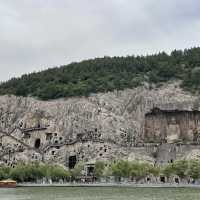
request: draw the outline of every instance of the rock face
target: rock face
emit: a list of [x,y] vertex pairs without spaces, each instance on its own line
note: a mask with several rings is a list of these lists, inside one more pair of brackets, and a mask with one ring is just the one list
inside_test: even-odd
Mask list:
[[91,162],[98,160],[114,160],[124,159],[142,161],[146,161],[160,164],[168,162],[172,162],[177,159],[182,159],[199,158],[200,154],[200,98],[187,93],[180,89],[178,81],[164,86],[157,89],[150,89],[147,87],[139,87],[135,89],[129,89],[122,91],[118,91],[107,93],[92,94],[88,97],[73,98],[48,101],[41,101],[30,97],[26,98],[11,96],[1,96],[0,99],[0,161],[9,165],[14,165],[20,161],[28,162],[35,161],[43,161],[49,163],[58,163],[72,169],[78,161]]

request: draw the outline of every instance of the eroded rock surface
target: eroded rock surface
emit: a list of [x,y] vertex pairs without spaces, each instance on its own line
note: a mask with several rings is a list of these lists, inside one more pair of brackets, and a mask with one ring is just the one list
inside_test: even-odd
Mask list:
[[104,160],[127,159],[131,160],[146,161],[153,163],[161,163],[172,162],[177,159],[188,158],[199,158],[200,154],[200,98],[183,91],[176,82],[164,86],[158,89],[151,90],[147,87],[142,87],[107,93],[93,94],[89,97],[62,99],[50,101],[41,101],[30,97],[26,98],[11,96],[0,96],[0,103],[0,145],[0,161],[14,166],[18,161],[44,161],[50,163],[58,163],[71,168],[79,161],[92,162],[99,159]]

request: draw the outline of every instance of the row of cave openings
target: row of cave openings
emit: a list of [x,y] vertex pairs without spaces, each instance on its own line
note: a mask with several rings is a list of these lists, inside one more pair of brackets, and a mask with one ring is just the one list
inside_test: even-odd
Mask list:
[[[75,166],[77,162],[77,158],[75,154],[74,156],[69,156],[68,161],[68,165],[69,169],[73,169]],[[41,140],[39,138],[35,140],[35,146],[34,144],[35,149],[39,149],[41,144]]]

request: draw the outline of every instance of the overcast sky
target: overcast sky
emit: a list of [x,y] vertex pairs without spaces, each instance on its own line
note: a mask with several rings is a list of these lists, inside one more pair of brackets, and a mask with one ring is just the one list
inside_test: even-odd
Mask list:
[[200,0],[0,0],[0,80],[6,80],[14,76],[19,76],[23,74],[69,63],[73,61],[79,61],[88,58],[107,56],[115,56],[154,53],[164,50],[168,52],[173,49],[181,49],[199,46],[200,42]]

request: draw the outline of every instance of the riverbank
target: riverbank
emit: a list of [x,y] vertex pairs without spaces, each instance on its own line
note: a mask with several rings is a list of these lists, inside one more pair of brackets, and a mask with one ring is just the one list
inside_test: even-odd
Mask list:
[[17,187],[125,187],[142,188],[179,188],[200,188],[200,185],[190,184],[143,184],[125,183],[79,183],[68,183],[62,184],[56,183],[48,184],[44,184],[26,183],[18,184],[17,183]]

